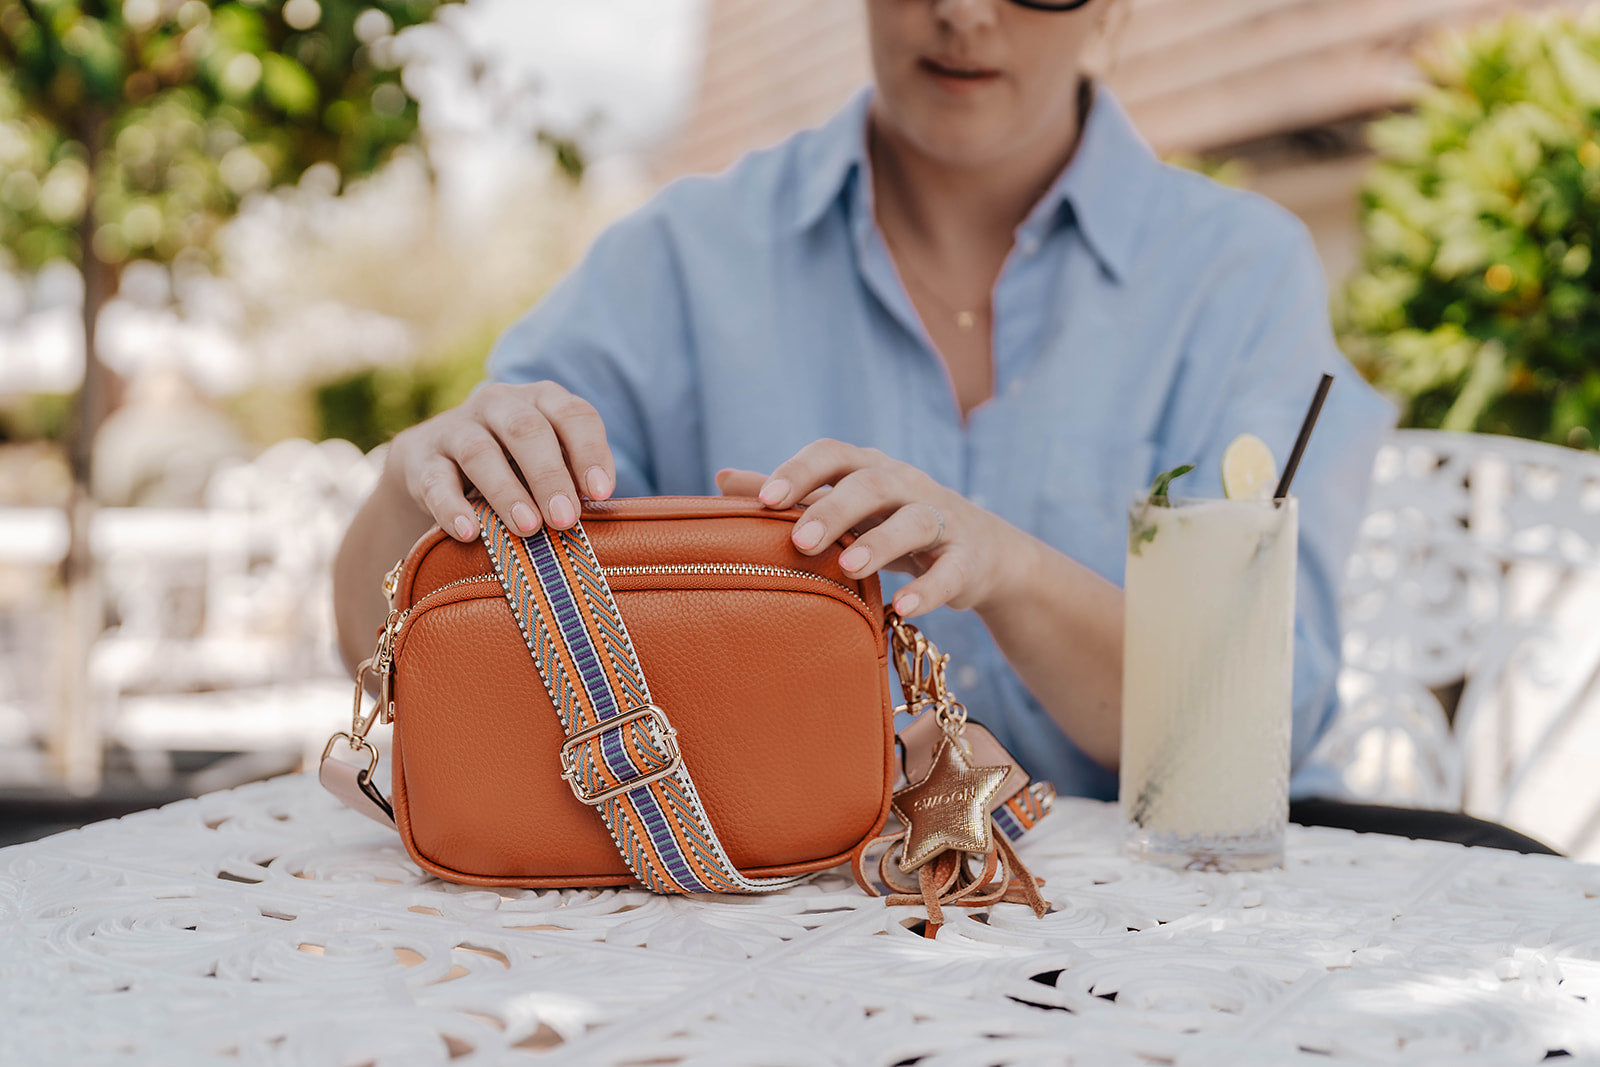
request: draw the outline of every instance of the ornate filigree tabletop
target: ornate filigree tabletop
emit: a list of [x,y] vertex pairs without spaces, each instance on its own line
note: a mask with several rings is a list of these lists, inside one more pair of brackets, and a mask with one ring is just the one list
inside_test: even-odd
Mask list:
[[1600,868],[1558,859],[1291,826],[1287,869],[1248,876],[1166,872],[1120,858],[1115,807],[1068,798],[1022,848],[1054,908],[1042,921],[1017,904],[955,914],[935,942],[914,934],[915,911],[865,897],[839,872],[773,897],[694,900],[654,897],[640,890],[490,892],[423,877],[391,833],[339,807],[306,775],[254,784],[0,851],[0,1064],[220,1063],[425,1065],[554,1062],[934,1064],[1360,1062],[1508,1063],[1537,1061],[1554,1051],[1600,1058]]

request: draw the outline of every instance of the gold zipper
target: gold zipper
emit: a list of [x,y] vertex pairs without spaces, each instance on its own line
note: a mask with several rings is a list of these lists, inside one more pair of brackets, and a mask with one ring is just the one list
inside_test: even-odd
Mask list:
[[[702,564],[657,564],[602,567],[603,573],[609,577],[628,577],[675,574],[705,574],[795,578],[821,583],[838,590],[865,606],[865,602],[856,591],[842,583],[822,575],[796,569],[745,563],[706,563]],[[461,585],[484,581],[500,582],[496,574],[485,572],[452,581],[427,593],[421,600],[428,600],[440,593]],[[393,634],[397,635],[417,604],[401,612],[393,627]]]
[[458,586],[485,581],[493,581],[498,584],[498,577],[491,573],[483,573],[454,580],[428,592],[421,600],[400,612],[393,622],[392,626],[386,627],[386,635],[391,646],[398,637],[406,621],[421,602]]
[[493,581],[498,584],[499,579],[495,574],[488,572],[467,576],[450,582],[429,591],[422,599],[426,599],[439,593],[462,585],[485,581]]
[[800,570],[767,565],[740,563],[705,563],[701,564],[675,564],[629,565],[600,568],[609,577],[624,577],[669,574],[711,574],[797,578],[822,583],[840,590],[865,606],[865,602],[856,591],[842,583],[822,575]]
[[[382,581],[382,589],[392,608],[395,596],[398,590],[398,584],[405,561],[403,558],[385,575]],[[430,591],[423,599],[436,593],[462,584],[489,579],[497,580],[495,575],[488,573],[482,573],[456,580]]]

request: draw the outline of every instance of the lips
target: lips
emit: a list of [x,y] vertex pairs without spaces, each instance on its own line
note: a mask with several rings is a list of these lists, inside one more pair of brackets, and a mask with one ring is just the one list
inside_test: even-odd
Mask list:
[[920,68],[942,81],[958,84],[980,84],[997,79],[1001,75],[998,70],[952,60],[937,60],[927,57],[919,59]]

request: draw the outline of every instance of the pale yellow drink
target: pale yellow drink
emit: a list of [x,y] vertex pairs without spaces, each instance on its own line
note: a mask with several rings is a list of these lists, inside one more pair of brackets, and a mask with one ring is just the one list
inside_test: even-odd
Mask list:
[[1281,864],[1286,823],[1293,667],[1297,508],[1293,497],[1277,506],[1267,500],[1172,500],[1172,507],[1147,506],[1142,496],[1132,505],[1125,587],[1126,603],[1120,796],[1129,854],[1170,866],[1218,870],[1257,869]]

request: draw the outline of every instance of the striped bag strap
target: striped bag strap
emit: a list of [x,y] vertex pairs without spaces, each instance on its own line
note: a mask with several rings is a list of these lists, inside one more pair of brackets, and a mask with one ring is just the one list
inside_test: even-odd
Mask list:
[[733,866],[715,831],[677,745],[676,735],[664,710],[654,704],[624,622],[581,524],[559,531],[544,526],[527,537],[514,535],[484,502],[475,506],[488,554],[566,735],[560,754],[564,777],[579,799],[599,810],[624,861],[643,886],[658,893],[729,892],[769,892],[798,884],[810,875],[770,878],[748,878]]

